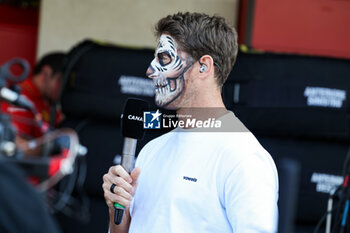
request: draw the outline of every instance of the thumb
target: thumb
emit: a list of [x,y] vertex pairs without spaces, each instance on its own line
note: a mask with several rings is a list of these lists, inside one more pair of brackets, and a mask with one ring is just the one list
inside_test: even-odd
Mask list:
[[137,183],[137,180],[141,172],[141,169],[139,167],[135,167],[132,171],[130,175],[133,181],[132,183],[135,184]]

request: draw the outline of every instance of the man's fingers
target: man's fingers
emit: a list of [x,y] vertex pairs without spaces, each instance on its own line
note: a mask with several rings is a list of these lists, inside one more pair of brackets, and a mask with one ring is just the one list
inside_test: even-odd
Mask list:
[[120,165],[115,165],[117,166],[112,166],[109,171],[109,173],[113,174],[122,178],[129,183],[133,182],[131,177],[125,169]]
[[127,192],[131,192],[132,188],[132,185],[130,184],[122,178],[117,176],[114,176],[109,174],[105,174],[103,178],[104,182],[110,184],[114,184],[119,187],[121,187],[127,191]]
[[[113,189],[114,194],[122,197],[126,199],[131,201],[132,199],[132,198],[131,194],[124,189],[124,188],[117,186],[116,185]],[[109,192],[113,194],[110,189],[111,188],[111,184],[107,183],[104,183],[102,186],[105,193],[108,192]]]
[[[107,205],[111,208],[113,208],[115,202],[126,207],[130,207],[131,202],[136,189],[137,184],[137,180],[139,176],[141,171],[138,167],[134,168],[131,174],[129,175],[122,166],[118,165],[110,168],[108,173],[103,176],[103,183],[102,187],[104,191],[104,195]],[[116,184],[115,185],[112,191],[111,189],[112,184]]]
[[131,199],[124,198],[123,196],[117,195],[110,192],[104,192],[104,196],[107,204],[109,207],[113,207],[114,203],[117,203],[125,207],[130,207],[131,203]]

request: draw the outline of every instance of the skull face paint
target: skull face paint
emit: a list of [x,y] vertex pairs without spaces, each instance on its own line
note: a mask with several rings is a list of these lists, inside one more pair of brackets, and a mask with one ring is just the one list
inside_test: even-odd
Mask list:
[[155,102],[158,106],[162,107],[166,107],[180,96],[185,89],[185,85],[184,74],[193,63],[191,57],[185,58],[185,53],[178,50],[178,46],[175,40],[171,36],[163,34],[160,38],[158,44],[157,48],[155,52],[155,57],[151,63],[147,71],[146,75],[150,78],[152,78],[155,86]]

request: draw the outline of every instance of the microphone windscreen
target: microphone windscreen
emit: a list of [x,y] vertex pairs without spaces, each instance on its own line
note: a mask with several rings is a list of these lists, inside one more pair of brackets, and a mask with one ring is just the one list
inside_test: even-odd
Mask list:
[[123,137],[127,137],[137,139],[142,139],[142,138],[144,134],[143,123],[143,113],[144,111],[148,111],[149,106],[147,102],[143,100],[134,98],[129,98],[126,102],[122,118],[122,125],[121,123],[122,133]]

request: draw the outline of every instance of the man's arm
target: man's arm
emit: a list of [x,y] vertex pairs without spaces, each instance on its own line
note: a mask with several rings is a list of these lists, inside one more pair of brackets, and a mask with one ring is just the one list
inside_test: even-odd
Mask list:
[[[109,208],[110,222],[110,233],[128,233],[129,227],[131,220],[129,209],[134,195],[137,187],[137,180],[140,173],[140,168],[136,167],[131,173],[130,175],[126,172],[122,166],[118,165],[110,168],[107,174],[103,175],[103,183],[102,187],[104,191],[104,196],[107,204]],[[114,222],[114,214],[115,212],[114,203],[118,203],[121,205],[125,206],[125,210],[121,224],[117,225]],[[110,189],[112,184],[115,184],[115,186],[112,193]]]

